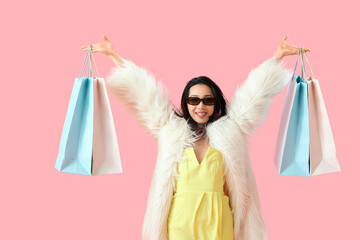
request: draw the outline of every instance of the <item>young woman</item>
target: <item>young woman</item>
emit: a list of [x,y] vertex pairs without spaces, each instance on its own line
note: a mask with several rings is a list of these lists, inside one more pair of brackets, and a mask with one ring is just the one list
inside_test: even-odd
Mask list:
[[210,79],[204,76],[197,77],[188,82],[184,90],[181,101],[181,111],[174,109],[168,95],[150,73],[134,64],[133,62],[119,57],[110,41],[104,36],[105,42],[81,47],[83,51],[91,48],[93,52],[101,52],[109,56],[116,66],[106,80],[107,86],[118,99],[128,107],[145,130],[158,140],[158,155],[150,187],[142,233],[143,239],[158,240],[215,240],[261,240],[266,239],[266,228],[262,216],[255,180],[248,155],[247,142],[252,133],[265,119],[273,97],[283,89],[291,79],[291,72],[283,68],[281,60],[286,55],[298,54],[299,47],[286,43],[287,35],[281,42],[273,57],[267,60],[251,72],[243,85],[236,90],[233,100],[228,105],[219,87]]

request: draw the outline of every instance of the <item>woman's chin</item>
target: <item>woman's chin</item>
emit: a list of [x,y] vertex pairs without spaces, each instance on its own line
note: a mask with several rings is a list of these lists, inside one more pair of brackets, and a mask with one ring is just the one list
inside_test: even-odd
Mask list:
[[208,122],[209,121],[209,117],[206,117],[208,116],[202,118],[195,115],[196,116],[193,116],[191,115],[192,120],[196,122],[198,124],[204,124]]
[[208,119],[195,119],[195,123],[196,122],[199,124],[204,124],[208,122]]

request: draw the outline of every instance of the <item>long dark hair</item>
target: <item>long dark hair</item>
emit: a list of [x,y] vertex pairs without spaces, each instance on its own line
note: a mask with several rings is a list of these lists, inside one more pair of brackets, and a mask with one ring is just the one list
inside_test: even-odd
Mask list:
[[[182,113],[175,111],[176,115],[183,118],[187,121],[191,128],[191,130],[195,131],[199,136],[205,133],[205,128],[207,124],[215,121],[223,116],[227,114],[226,109],[227,100],[224,96],[221,90],[216,83],[209,78],[205,76],[200,76],[190,80],[185,87],[182,95],[181,102],[181,109]],[[197,84],[203,84],[209,86],[216,100],[215,102],[214,111],[212,115],[209,119],[205,124],[200,124],[193,120],[189,112],[187,105],[187,99],[189,95],[190,88]]]

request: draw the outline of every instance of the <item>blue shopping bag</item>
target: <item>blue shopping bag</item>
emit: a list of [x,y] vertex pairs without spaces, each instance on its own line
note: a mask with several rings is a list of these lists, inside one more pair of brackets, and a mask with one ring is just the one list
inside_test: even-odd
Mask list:
[[309,176],[310,158],[310,152],[309,145],[310,141],[309,136],[309,121],[308,98],[308,85],[307,80],[303,77],[305,71],[303,63],[301,76],[295,77],[301,53],[299,50],[297,60],[292,78],[288,85],[285,101],[282,113],[275,154],[275,162],[279,175],[302,176]]
[[[91,175],[92,169],[92,162],[93,128],[94,122],[93,118],[94,112],[94,78],[91,77],[91,51],[86,53],[87,54],[79,77],[75,79],[70,99],[60,142],[59,152],[55,166],[60,172],[74,173],[86,175]],[[86,77],[82,76],[84,70],[87,64],[89,61],[89,69],[90,76]]]
[[308,100],[308,93],[307,82],[302,77],[298,76],[292,80],[296,82],[296,90],[291,111],[290,119],[286,135],[286,138],[282,161],[280,168],[280,175],[303,176],[309,176],[310,157],[309,144],[309,123]]

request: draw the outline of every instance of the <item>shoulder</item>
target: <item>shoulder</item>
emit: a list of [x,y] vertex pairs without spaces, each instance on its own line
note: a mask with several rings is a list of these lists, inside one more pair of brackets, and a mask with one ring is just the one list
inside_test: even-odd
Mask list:
[[169,117],[166,123],[162,129],[160,130],[163,132],[171,132],[175,134],[178,132],[183,132],[189,128],[187,121],[184,118],[177,115],[174,109],[171,112]]

